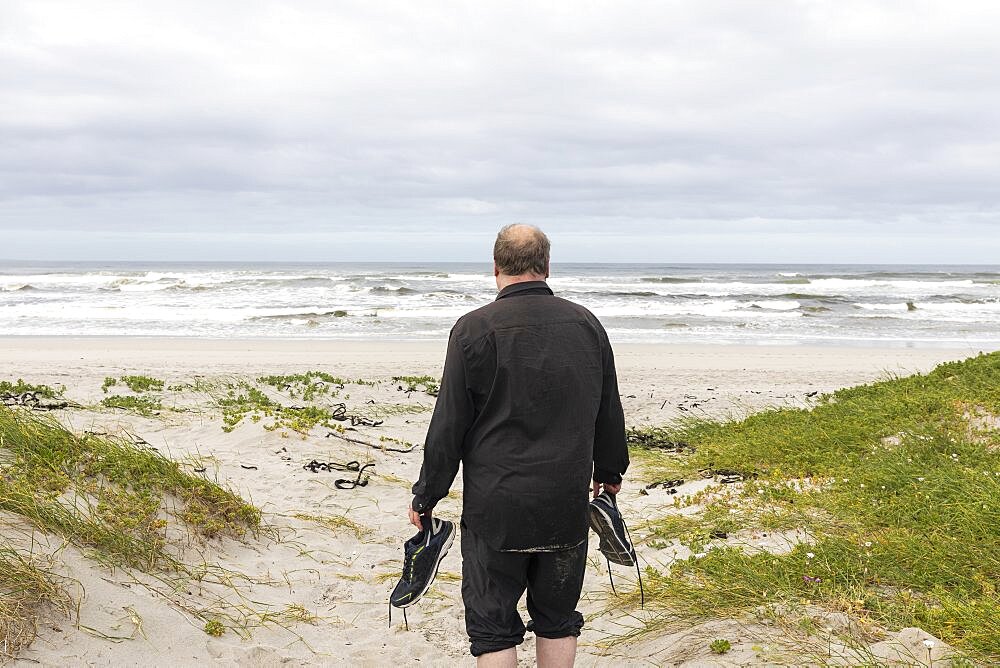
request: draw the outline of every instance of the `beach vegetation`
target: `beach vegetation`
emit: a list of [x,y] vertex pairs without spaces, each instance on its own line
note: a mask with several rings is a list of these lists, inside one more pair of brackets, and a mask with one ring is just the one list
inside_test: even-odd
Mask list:
[[731,650],[731,643],[726,639],[717,639],[710,642],[709,649],[715,654],[721,655],[725,654]]
[[234,386],[230,385],[226,395],[216,400],[223,413],[223,431],[232,432],[247,417],[253,422],[259,422],[268,419],[262,426],[269,431],[275,431],[281,429],[290,429],[303,435],[318,425],[334,428],[334,411],[329,408],[312,405],[300,406],[285,406],[267,396],[264,392],[245,381],[241,381]]
[[224,535],[237,537],[260,530],[261,512],[232,492],[208,480],[186,473],[178,462],[169,459],[143,443],[120,437],[91,434],[77,435],[47,416],[0,407],[0,510],[17,515],[40,529],[57,535],[78,546],[91,550],[95,557],[109,565],[131,567],[147,571],[177,565],[168,540],[168,527],[185,528],[188,533],[205,537]]
[[[930,372],[847,388],[819,398],[814,407],[773,409],[729,421],[689,420],[641,431],[647,439],[632,438],[633,450],[651,480],[726,477],[729,483],[677,501],[686,513],[669,513],[647,525],[648,538],[686,541],[694,554],[663,571],[646,568],[646,606],[693,616],[737,616],[772,605],[805,604],[849,614],[887,629],[919,626],[979,661],[1000,661],[1000,449],[1000,352],[940,365]],[[754,549],[747,549],[762,532],[793,529],[800,535],[782,550],[768,550],[763,542]],[[649,623],[648,631],[665,622],[666,614]]]
[[[217,397],[217,405],[223,410],[223,430],[231,433],[245,418],[255,422],[265,421],[262,425],[267,431],[290,430],[304,436],[318,425],[335,430],[340,428],[339,421],[351,419],[352,423],[366,415],[349,416],[343,403],[325,406],[313,404],[287,406],[267,395],[262,389],[244,379],[227,385],[225,396]],[[312,371],[302,374],[266,376],[258,377],[257,382],[288,394],[292,398],[307,401],[315,401],[323,397],[337,397],[339,391],[348,383],[375,385],[374,381],[344,379],[321,371]]]
[[411,450],[416,447],[416,444],[410,442],[400,438],[381,435],[378,440],[384,447],[388,444],[399,446],[406,449]]
[[373,531],[368,527],[362,525],[351,519],[345,515],[320,515],[305,513],[297,513],[293,515],[295,518],[314,523],[324,527],[330,530],[334,533],[345,531],[352,533],[358,540],[362,540],[372,535]]
[[153,377],[142,375],[125,375],[120,378],[121,382],[125,384],[130,390],[136,393],[140,393],[154,391],[162,391],[164,388],[164,381]]
[[327,395],[336,397],[339,391],[352,381],[321,371],[308,371],[302,374],[278,375],[263,376],[258,378],[257,382],[271,386],[280,391],[287,392],[290,397],[310,401],[320,396]]
[[392,382],[399,383],[398,390],[406,392],[422,391],[431,396],[437,396],[440,388],[439,380],[429,375],[422,375],[418,376],[392,376]]
[[36,634],[39,617],[47,610],[69,617],[73,609],[72,599],[57,577],[37,555],[5,543],[0,545],[0,663],[15,657],[21,649],[31,644]]
[[17,379],[17,382],[4,381],[0,381],[0,395],[9,395],[18,396],[26,393],[33,394],[38,397],[53,399],[60,397],[65,390],[65,387],[58,389],[53,388],[47,385],[26,383],[23,379]]
[[216,619],[211,619],[206,621],[203,628],[204,632],[210,636],[215,637],[220,637],[225,633],[226,627],[222,622]]
[[110,388],[117,386],[120,382],[129,388],[132,392],[141,393],[155,391],[162,391],[165,385],[164,381],[153,377],[142,375],[124,375],[119,378],[111,377],[105,377],[101,388],[104,393],[108,392]]
[[369,403],[358,407],[356,411],[358,415],[374,420],[381,420],[387,417],[401,415],[411,415],[423,413],[433,410],[433,404],[427,403],[412,402],[408,403]]
[[102,399],[101,405],[107,408],[126,410],[147,417],[155,415],[163,409],[162,402],[157,398],[146,396],[116,395],[112,395]]
[[208,393],[216,392],[221,382],[217,380],[210,380],[202,376],[195,376],[192,382],[175,383],[166,387],[167,390],[173,392],[184,392],[190,390],[195,392]]

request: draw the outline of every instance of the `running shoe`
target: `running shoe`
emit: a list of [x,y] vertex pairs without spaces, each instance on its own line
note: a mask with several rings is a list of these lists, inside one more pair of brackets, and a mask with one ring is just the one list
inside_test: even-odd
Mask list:
[[417,602],[426,592],[434,581],[440,563],[452,545],[456,532],[455,523],[435,518],[422,517],[423,529],[404,544],[404,559],[402,576],[390,596],[390,605],[399,608],[405,608]]
[[617,594],[610,566],[611,562],[636,568],[637,579],[640,591],[640,605],[644,607],[644,591],[638,559],[627,528],[617,505],[615,495],[603,490],[589,505],[591,527],[599,537],[599,549],[608,562],[608,572],[612,591]]
[[589,505],[590,526],[600,538],[599,549],[609,562],[627,566],[637,566],[637,557],[621,514],[618,508],[615,495],[603,490]]

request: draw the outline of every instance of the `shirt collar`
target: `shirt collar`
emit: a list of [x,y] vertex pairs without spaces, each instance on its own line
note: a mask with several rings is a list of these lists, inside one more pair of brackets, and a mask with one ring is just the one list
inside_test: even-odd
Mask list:
[[496,298],[498,300],[510,296],[522,293],[529,293],[553,295],[554,294],[545,281],[525,281],[508,285],[499,292]]

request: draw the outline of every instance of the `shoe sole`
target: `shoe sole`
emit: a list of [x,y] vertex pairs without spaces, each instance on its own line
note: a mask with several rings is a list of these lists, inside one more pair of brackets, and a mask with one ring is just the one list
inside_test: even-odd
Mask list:
[[614,529],[610,516],[600,507],[592,503],[590,507],[590,526],[600,538],[600,550],[609,561],[624,566],[635,566],[636,562],[627,546],[623,544]]
[[425,586],[418,595],[414,597],[408,602],[402,605],[395,605],[393,606],[402,609],[410,606],[418,602],[429,589],[435,580],[437,575],[440,564],[443,559],[447,554],[454,540],[456,533],[456,529],[453,525],[449,535],[446,539],[435,565],[433,574],[429,579]]

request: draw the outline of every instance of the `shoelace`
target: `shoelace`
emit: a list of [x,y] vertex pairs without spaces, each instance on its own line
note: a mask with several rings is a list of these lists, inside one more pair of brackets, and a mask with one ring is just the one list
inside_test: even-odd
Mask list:
[[[433,520],[431,520],[431,525],[423,531],[427,532],[424,547],[429,545],[435,525]],[[390,597],[388,612],[388,625],[391,630],[392,624],[392,615],[391,611],[393,607]],[[412,576],[413,560],[412,558],[408,569],[406,563],[404,566],[403,575],[405,576],[408,570],[411,578]],[[409,631],[406,612],[406,608],[403,607],[404,624],[407,631]],[[417,555],[414,552],[414,557]],[[409,578],[406,579],[409,583]]]
[[[391,601],[389,603],[389,610],[388,614],[389,620],[388,625],[391,630],[392,624],[392,615],[391,611],[393,607]],[[401,608],[403,612],[405,629],[409,631],[407,618],[406,613],[406,607]]]
[[[644,589],[641,576],[641,570],[638,563],[638,556],[635,555],[635,563],[638,583],[640,587],[640,605],[644,610]],[[606,557],[609,579],[613,592],[617,596],[610,565],[611,563],[605,554]],[[634,543],[631,538],[630,532],[625,522],[623,517],[621,517],[622,524],[625,529],[629,542],[632,547],[633,554],[635,554],[634,545]]]

